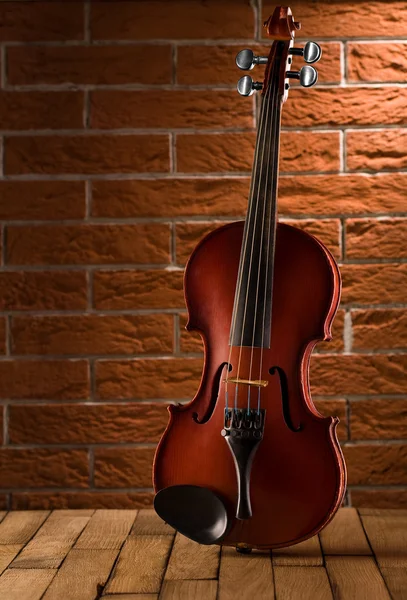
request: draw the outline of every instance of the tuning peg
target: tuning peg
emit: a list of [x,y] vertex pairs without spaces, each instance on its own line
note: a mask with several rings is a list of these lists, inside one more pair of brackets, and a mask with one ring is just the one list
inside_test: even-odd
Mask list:
[[263,85],[261,82],[254,82],[252,78],[248,74],[239,79],[237,86],[237,90],[240,95],[244,96],[248,96],[252,95],[254,91],[262,89]]
[[255,56],[252,50],[248,49],[244,49],[237,54],[236,59],[236,65],[242,70],[251,70],[255,65],[262,64],[267,64],[268,60],[268,57],[259,56]]
[[319,61],[322,55],[322,51],[320,47],[317,43],[313,42],[307,42],[303,48],[289,48],[289,54],[303,56],[306,63],[311,64]]
[[303,87],[312,87],[316,83],[318,78],[318,74],[315,68],[307,65],[302,67],[299,71],[286,71],[286,77],[294,79],[298,79]]

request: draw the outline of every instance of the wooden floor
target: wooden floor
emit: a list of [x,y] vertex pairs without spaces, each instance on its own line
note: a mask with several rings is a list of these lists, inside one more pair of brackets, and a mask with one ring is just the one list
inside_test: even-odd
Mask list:
[[233,549],[214,546],[201,546],[174,532],[150,510],[91,510],[27,511],[0,513],[0,600],[274,600],[326,600],[330,599],[361,600],[407,599],[407,510],[386,510],[342,508],[331,523],[320,535],[293,547],[268,553],[255,551],[250,555],[239,554]]

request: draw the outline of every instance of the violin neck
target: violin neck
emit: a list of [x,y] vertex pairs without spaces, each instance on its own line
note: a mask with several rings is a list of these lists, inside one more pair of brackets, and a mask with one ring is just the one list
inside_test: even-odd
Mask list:
[[[263,96],[258,129],[248,208],[243,237],[230,338],[230,345],[237,346],[270,347],[273,277],[277,216],[277,194],[280,130],[282,98],[276,85],[270,85]],[[276,61],[275,70],[279,68],[278,61]]]

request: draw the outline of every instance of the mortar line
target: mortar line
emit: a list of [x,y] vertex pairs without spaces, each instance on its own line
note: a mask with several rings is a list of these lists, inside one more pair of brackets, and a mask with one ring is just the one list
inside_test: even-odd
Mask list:
[[[178,38],[122,39],[92,39],[92,45],[99,46],[151,46],[176,44],[182,46],[215,46],[224,45],[228,46],[245,45],[260,43],[270,43],[270,39],[266,37],[261,36],[257,39],[253,36],[244,38]],[[379,40],[376,36],[357,36],[353,37],[341,36],[334,36],[318,37],[312,36],[313,41],[320,43],[339,42],[362,43],[370,43],[385,44],[394,43],[407,44],[407,36],[381,36]],[[20,47],[40,46],[54,47],[87,46],[86,39],[81,40],[66,40],[60,41],[56,40],[48,41],[3,41],[4,45],[8,47]],[[297,37],[296,43],[305,43],[308,37]]]
[[[115,136],[155,136],[163,136],[170,133],[195,136],[200,135],[222,135],[230,133],[239,134],[250,134],[255,135],[257,129],[253,126],[215,127],[192,126],[187,128],[177,127],[131,127],[117,128],[94,128],[84,131],[83,127],[76,127],[69,129],[64,128],[42,129],[0,129],[0,134],[9,137],[27,137],[36,138],[45,136],[56,137],[65,137],[102,136],[106,137]],[[307,133],[311,135],[315,133],[335,133],[339,131],[358,132],[369,132],[394,130],[406,132],[407,128],[404,124],[399,123],[361,124],[332,124],[300,126],[299,124],[291,126],[282,124],[282,134],[297,133]],[[399,172],[392,170],[391,172]]]

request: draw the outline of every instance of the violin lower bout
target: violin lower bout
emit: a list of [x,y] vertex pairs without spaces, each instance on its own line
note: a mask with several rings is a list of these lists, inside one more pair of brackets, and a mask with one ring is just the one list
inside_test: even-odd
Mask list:
[[[157,448],[153,467],[154,485],[157,492],[169,486],[187,484],[206,487],[219,496],[226,506],[231,525],[222,543],[226,545],[244,545],[261,548],[273,548],[291,545],[315,535],[332,518],[342,501],[346,483],[346,468],[336,435],[337,417],[322,417],[315,407],[309,392],[309,358],[317,340],[330,340],[330,329],[340,298],[340,276],[335,261],[325,247],[313,237],[300,230],[284,224],[278,224],[274,269],[271,340],[270,348],[233,347],[230,357],[229,336],[244,223],[229,224],[211,233],[197,246],[188,263],[185,276],[185,293],[189,314],[188,329],[200,331],[205,345],[205,360],[201,383],[195,398],[187,405],[170,408],[170,421]],[[255,453],[250,474],[250,499],[252,516],[243,520],[236,518],[238,496],[236,470],[230,449],[221,433],[225,423],[226,364],[231,364],[230,378],[268,381],[260,392],[261,408],[266,410],[263,437]],[[257,407],[258,387],[239,385],[237,398],[238,408]],[[236,385],[228,383],[228,407],[233,409]]]

